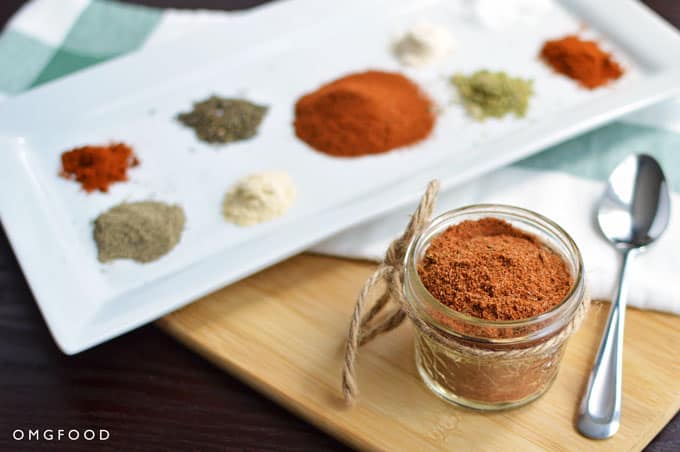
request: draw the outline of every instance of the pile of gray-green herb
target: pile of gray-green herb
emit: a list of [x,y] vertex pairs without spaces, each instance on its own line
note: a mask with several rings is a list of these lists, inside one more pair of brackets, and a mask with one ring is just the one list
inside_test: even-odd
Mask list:
[[102,262],[106,262],[116,259],[131,259],[144,263],[154,261],[169,252],[179,241],[185,222],[185,214],[181,207],[153,201],[141,201],[143,202],[125,203],[119,204],[99,216],[94,222],[94,236],[98,249],[98,259]]
[[524,117],[528,108],[530,98],[533,94],[532,81],[510,76],[503,71],[493,72],[486,70],[480,70],[469,76],[457,74],[452,77],[451,81],[457,88],[467,111],[473,118],[482,121],[489,117],[499,118],[513,112],[517,117]]
[[217,96],[212,96],[205,100],[194,103],[192,111],[185,113],[180,113],[177,118],[184,124],[194,129],[199,139],[211,143],[226,143],[248,139],[255,135],[267,111],[267,107],[258,105],[243,99],[231,98],[224,98]]

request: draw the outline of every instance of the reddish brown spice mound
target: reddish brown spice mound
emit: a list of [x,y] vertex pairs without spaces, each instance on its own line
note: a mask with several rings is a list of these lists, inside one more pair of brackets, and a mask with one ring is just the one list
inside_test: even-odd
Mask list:
[[138,166],[139,162],[135,156],[131,147],[121,143],[113,143],[106,146],[84,146],[62,153],[61,157],[62,165],[61,176],[70,179],[74,179],[80,182],[85,191],[90,192],[96,190],[107,193],[110,183],[127,180],[127,168]]
[[572,283],[572,277],[565,261],[537,238],[514,227],[508,222],[494,218],[485,218],[475,221],[465,221],[449,228],[433,240],[418,269],[421,280],[430,293],[441,302],[454,310],[486,320],[514,320],[530,318],[548,311],[561,302],[570,290]]
[[610,80],[617,79],[623,75],[624,71],[620,65],[615,61],[610,54],[602,51],[596,42],[583,40],[574,35],[570,35],[560,39],[546,41],[539,55],[556,71],[578,81],[583,86],[590,89],[596,88],[605,84]]
[[434,125],[435,119],[431,102],[412,81],[400,74],[376,71],[369,71],[346,76],[323,86],[317,90],[300,98],[296,104],[295,111],[296,116],[294,124],[296,135],[315,149],[335,156],[350,157],[386,152],[392,149],[412,144],[426,138],[430,133]]

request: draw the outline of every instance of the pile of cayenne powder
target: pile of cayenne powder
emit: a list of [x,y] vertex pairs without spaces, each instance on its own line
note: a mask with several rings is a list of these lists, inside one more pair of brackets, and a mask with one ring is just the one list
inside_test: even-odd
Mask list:
[[62,165],[60,175],[65,178],[77,180],[87,193],[97,190],[106,193],[113,182],[127,181],[127,169],[139,165],[139,161],[130,146],[122,143],[112,143],[108,145],[91,145],[79,147],[62,153],[61,158]]
[[473,221],[465,221],[450,227],[432,241],[418,269],[419,276],[427,290],[443,304],[456,311],[482,319],[503,321],[526,319],[545,313],[563,301],[573,283],[573,278],[565,261],[536,237],[517,228],[503,220],[491,217]]
[[621,77],[625,71],[620,64],[614,60],[611,54],[603,51],[596,41],[583,40],[573,34],[562,38],[548,41],[543,45],[539,56],[557,72],[577,81],[584,87],[590,89],[597,88]]

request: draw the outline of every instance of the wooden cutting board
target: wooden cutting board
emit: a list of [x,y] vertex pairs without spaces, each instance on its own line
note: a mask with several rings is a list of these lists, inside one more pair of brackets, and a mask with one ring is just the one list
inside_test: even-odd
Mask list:
[[570,341],[558,378],[545,396],[523,408],[505,412],[486,414],[457,408],[440,400],[426,389],[415,370],[411,325],[404,325],[362,348],[358,362],[358,373],[362,393],[358,404],[352,410],[343,406],[339,389],[343,345],[349,318],[358,290],[373,268],[374,264],[310,255],[301,255],[210,295],[160,320],[160,326],[194,350],[304,418],[353,446],[379,450],[560,450],[638,450],[645,446],[680,408],[680,317],[631,309],[628,313],[625,342],[622,425],[616,437],[603,441],[591,441],[580,436],[573,427],[577,407],[607,314],[608,304],[595,304],[584,326]]

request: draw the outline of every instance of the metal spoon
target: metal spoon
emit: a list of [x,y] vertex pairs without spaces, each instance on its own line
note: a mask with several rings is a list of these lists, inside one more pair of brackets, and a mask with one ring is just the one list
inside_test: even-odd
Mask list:
[[627,293],[625,281],[630,260],[633,255],[660,237],[666,228],[670,215],[670,195],[664,174],[659,164],[653,157],[646,155],[631,155],[621,162],[609,177],[608,186],[599,204],[597,218],[602,233],[622,254],[622,262],[617,290],[612,302],[607,323],[579,410],[578,429],[585,436],[595,439],[603,439],[613,436],[619,429],[621,413],[622,357],[624,321]]

